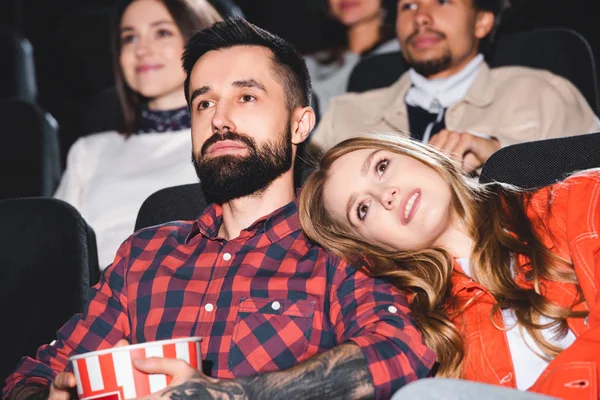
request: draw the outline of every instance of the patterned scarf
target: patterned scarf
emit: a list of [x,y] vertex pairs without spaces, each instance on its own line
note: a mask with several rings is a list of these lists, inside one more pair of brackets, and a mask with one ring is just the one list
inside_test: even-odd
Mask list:
[[146,107],[143,107],[141,111],[141,116],[135,134],[154,133],[169,132],[182,130],[191,127],[191,121],[189,109],[185,107],[169,110],[150,110]]

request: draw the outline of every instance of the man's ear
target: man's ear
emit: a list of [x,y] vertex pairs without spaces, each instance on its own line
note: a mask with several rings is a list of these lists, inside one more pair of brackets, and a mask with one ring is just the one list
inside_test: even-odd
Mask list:
[[489,11],[478,11],[476,16],[475,31],[475,36],[480,40],[484,38],[490,34],[494,27],[495,21],[495,17],[493,12]]
[[315,114],[313,109],[309,105],[309,107],[300,108],[296,108],[293,112],[291,117],[291,121],[292,143],[298,145],[306,140],[308,136],[312,130],[315,124],[316,120]]

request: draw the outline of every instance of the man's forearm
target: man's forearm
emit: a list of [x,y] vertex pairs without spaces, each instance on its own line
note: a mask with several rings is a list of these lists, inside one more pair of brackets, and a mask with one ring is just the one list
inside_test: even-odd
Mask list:
[[45,387],[37,384],[24,384],[17,387],[11,391],[7,397],[7,400],[44,400],[48,398],[49,394],[49,387]]
[[163,396],[174,400],[199,399],[207,398],[220,399],[251,399],[287,400],[298,399],[369,399],[374,397],[374,388],[368,366],[362,352],[358,346],[349,343],[340,345],[328,351],[286,370],[226,381],[222,380],[213,382],[209,379],[190,380],[180,385],[171,387],[164,392]]

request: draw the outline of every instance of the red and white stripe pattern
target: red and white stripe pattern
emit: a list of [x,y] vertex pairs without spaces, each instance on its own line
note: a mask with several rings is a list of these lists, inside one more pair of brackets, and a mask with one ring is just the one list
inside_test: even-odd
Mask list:
[[116,351],[108,354],[94,355],[81,359],[73,360],[73,367],[77,380],[77,390],[80,400],[92,399],[99,400],[120,400],[133,399],[165,389],[171,383],[171,377],[157,374],[146,374],[133,367],[132,360],[137,358],[158,357],[182,359],[187,362],[195,369],[200,369],[201,362],[200,351],[200,342],[192,341],[152,346],[124,351]]

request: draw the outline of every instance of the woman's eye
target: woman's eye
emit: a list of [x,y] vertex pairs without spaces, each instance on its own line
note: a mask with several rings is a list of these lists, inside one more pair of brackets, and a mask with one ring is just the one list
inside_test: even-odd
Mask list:
[[160,29],[162,30],[158,30],[157,35],[159,37],[167,37],[172,36],[172,32],[168,30],[164,29]]
[[360,221],[364,220],[368,211],[369,206],[366,204],[360,204],[357,209],[357,216]]
[[136,38],[135,35],[127,35],[122,37],[121,38],[121,44],[124,45],[134,42]]
[[200,101],[198,104],[198,110],[204,110],[212,106],[213,104],[213,102],[205,100],[206,101]]
[[376,164],[376,170],[379,176],[381,176],[385,171],[388,165],[388,160],[382,160]]
[[241,97],[241,101],[245,103],[246,102],[250,102],[256,100],[256,98],[254,96],[250,95],[245,95]]

